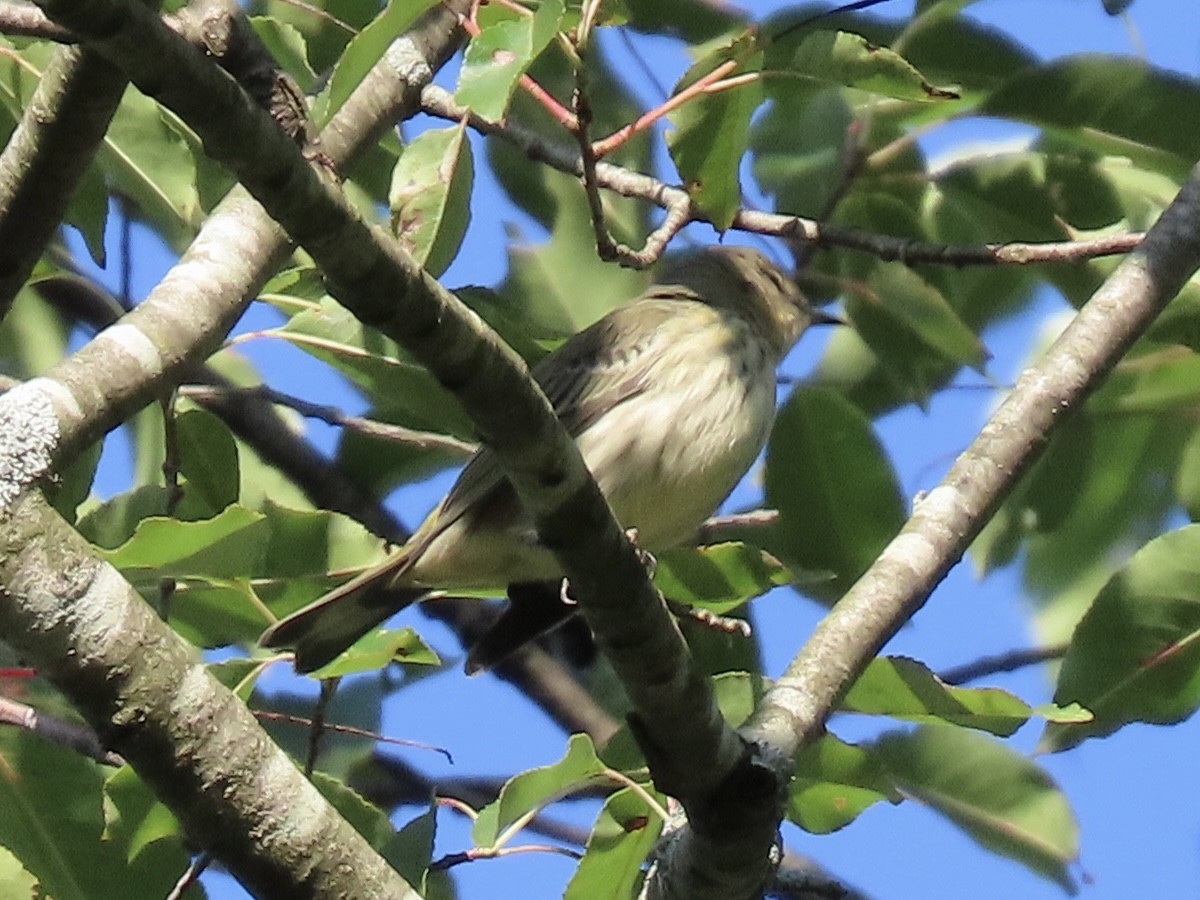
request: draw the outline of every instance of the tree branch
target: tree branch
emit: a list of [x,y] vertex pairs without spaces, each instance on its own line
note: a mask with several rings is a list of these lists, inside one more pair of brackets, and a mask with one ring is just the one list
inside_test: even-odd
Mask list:
[[6,697],[0,697],[0,722],[26,729],[44,739],[106,765],[115,766],[124,765],[124,761],[120,756],[105,748],[95,733],[84,725],[52,715]]
[[54,53],[10,140],[0,155],[0,319],[4,318],[16,294],[29,277],[49,238],[57,229],[73,195],[107,129],[128,83],[122,71],[89,51],[76,47],[61,47]]
[[17,36],[38,38],[61,43],[73,43],[77,41],[76,36],[68,30],[54,23],[38,8],[30,2],[13,2],[13,0],[4,0],[0,5],[0,33]]
[[1012,672],[1022,668],[1061,658],[1066,654],[1069,645],[1065,642],[1045,646],[1017,649],[1000,654],[985,656],[971,662],[944,670],[937,675],[941,681],[951,685],[959,685],[995,674]]
[[181,388],[180,394],[203,404],[219,404],[224,401],[239,402],[245,401],[272,404],[288,407],[303,415],[362,435],[422,449],[434,449],[464,461],[476,449],[475,445],[444,434],[425,432],[348,414],[333,406],[313,403],[265,386],[242,388],[233,387],[221,388],[208,385],[192,385]]
[[[40,491],[28,491],[0,513],[0,628],[38,665],[39,671],[78,705],[95,728],[103,744],[117,749],[179,818],[191,836],[219,857],[248,889],[268,895],[301,897],[346,895],[417,896],[349,824],[336,815],[321,815],[327,801],[262,730],[245,704],[208,673],[195,650],[168,628],[113,567],[98,560],[85,540],[48,506]],[[300,862],[320,848],[321,866]],[[286,802],[264,802],[264,798],[286,798]],[[277,839],[286,830],[292,840]]]
[[[1016,243],[954,246],[922,242],[832,225],[797,216],[743,209],[736,214],[731,225],[735,229],[810,243],[821,248],[841,247],[869,253],[887,261],[899,261],[909,265],[927,263],[957,266],[1012,265],[1076,261],[1130,252],[1144,237],[1139,233],[1105,236],[1088,240],[1040,243]],[[502,124],[489,122],[473,115],[440,86],[431,85],[422,93],[422,106],[428,114],[458,122],[466,115],[469,125],[478,132],[510,141],[532,159],[581,178],[586,178],[582,157],[575,149],[549,143],[537,135],[513,123]],[[666,228],[671,235],[691,221],[707,221],[684,190],[644,174],[607,163],[596,162],[594,183],[626,197],[645,200],[667,210],[666,219],[653,234],[637,263],[644,264],[652,250],[662,251],[659,232]]]

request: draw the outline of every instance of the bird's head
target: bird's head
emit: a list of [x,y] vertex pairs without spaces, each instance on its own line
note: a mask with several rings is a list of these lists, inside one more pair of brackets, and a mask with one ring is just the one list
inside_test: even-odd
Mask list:
[[843,324],[841,319],[812,308],[794,281],[759,251],[744,247],[710,247],[702,250],[683,253],[669,259],[661,269],[656,280],[663,284],[681,285],[712,306],[731,310],[744,318],[765,342],[781,357],[811,324]]

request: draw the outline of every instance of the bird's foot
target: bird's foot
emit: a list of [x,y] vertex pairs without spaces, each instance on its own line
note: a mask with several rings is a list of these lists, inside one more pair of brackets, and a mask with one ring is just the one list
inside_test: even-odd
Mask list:
[[[625,533],[628,539],[633,546],[641,563],[647,571],[649,577],[653,579],[658,565],[656,557],[651,553],[638,546],[638,528],[628,528]],[[562,578],[559,590],[559,598],[564,605],[575,606],[578,602],[571,592],[571,587],[568,579]]]
[[647,571],[648,576],[653,579],[656,573],[658,563],[656,558],[653,554],[639,546],[639,530],[635,527],[626,529],[625,533],[627,538],[633,546],[637,554],[640,561]]

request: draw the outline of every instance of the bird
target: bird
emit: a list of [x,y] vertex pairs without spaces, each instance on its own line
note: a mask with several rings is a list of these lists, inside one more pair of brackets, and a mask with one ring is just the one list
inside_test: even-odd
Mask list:
[[[650,554],[687,542],[745,475],[766,443],[776,410],[776,367],[810,325],[842,321],[811,306],[794,281],[757,249],[719,245],[672,255],[662,264],[655,282],[640,296],[572,336],[533,367],[531,376],[546,394],[622,527],[636,530],[638,548]],[[531,584],[562,581],[564,573],[553,554],[544,547],[494,453],[484,445],[471,457],[450,490],[406,543],[382,561],[266,629],[259,642],[263,647],[293,650],[296,670],[307,673],[327,664],[399,610],[436,591],[498,589],[508,585],[513,607]],[[546,629],[543,613],[522,616],[519,607],[504,636],[483,642],[468,658],[468,672],[484,668]],[[551,604],[550,626],[570,616],[575,610],[560,602]]]

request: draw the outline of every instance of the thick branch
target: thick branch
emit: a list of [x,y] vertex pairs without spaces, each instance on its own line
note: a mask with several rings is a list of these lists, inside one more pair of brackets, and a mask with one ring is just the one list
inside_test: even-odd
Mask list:
[[22,115],[22,119],[0,157],[0,318],[4,317],[17,292],[27,280],[51,235],[61,222],[69,202],[106,131],[128,83],[122,71],[87,50],[74,47],[58,48]]
[[[164,625],[113,567],[97,560],[87,542],[52,510],[39,491],[30,491],[0,517],[0,628],[38,664],[39,671],[81,707],[107,746],[116,747],[181,819],[189,834],[222,859],[249,890],[268,896],[417,896],[341,817],[321,814],[327,803],[278,746],[263,732],[246,705],[209,675],[195,650]],[[318,849],[330,864],[313,865],[306,857]]]

